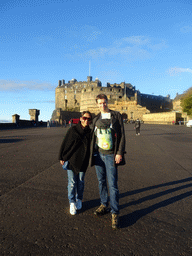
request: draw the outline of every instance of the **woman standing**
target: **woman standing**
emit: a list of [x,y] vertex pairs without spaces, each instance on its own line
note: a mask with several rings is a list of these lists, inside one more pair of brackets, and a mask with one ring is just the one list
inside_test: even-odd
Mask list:
[[75,215],[77,210],[82,209],[82,203],[84,188],[84,181],[85,173],[87,169],[89,161],[90,151],[90,142],[91,130],[89,127],[89,125],[92,120],[92,114],[88,111],[84,111],[81,116],[78,124],[70,127],[62,143],[59,154],[59,159],[62,166],[64,170],[67,170],[68,178],[68,197],[70,205],[70,214]]

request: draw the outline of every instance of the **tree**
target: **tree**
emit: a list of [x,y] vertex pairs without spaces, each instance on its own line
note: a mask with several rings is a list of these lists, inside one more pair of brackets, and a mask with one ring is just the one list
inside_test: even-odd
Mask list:
[[181,105],[183,109],[184,112],[187,112],[187,114],[192,116],[192,87],[190,87],[183,95],[181,99]]

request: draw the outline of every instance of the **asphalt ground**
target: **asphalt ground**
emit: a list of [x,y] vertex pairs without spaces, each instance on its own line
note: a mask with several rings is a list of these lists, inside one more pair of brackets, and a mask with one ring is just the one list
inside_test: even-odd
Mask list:
[[94,167],[88,169],[86,174],[83,207],[75,216],[70,215],[67,194],[67,175],[60,165],[57,158],[59,149],[67,128],[56,127],[48,129],[44,128],[17,129],[0,131],[0,179],[1,201],[1,244],[0,255],[35,255],[68,255],[72,256],[85,255],[117,255],[121,256],[138,255],[161,255],[165,256],[192,255],[192,129],[184,126],[142,125],[140,136],[136,136],[132,124],[125,124],[126,140],[126,165],[119,168],[120,214],[120,228],[114,231],[111,227],[111,213],[98,218],[92,213],[100,204],[97,180]]

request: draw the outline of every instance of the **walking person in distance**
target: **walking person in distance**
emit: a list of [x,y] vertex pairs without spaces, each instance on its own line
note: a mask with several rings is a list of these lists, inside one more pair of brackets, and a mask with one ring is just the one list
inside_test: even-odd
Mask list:
[[141,126],[139,118],[137,118],[137,120],[135,122],[136,136],[139,135],[140,135],[140,126]]

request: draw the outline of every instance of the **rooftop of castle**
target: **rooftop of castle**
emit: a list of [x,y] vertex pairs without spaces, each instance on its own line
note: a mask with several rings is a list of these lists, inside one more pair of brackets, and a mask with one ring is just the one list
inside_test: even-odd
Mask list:
[[[101,81],[100,82],[99,78],[95,78],[95,81],[93,81],[92,76],[87,76],[87,81],[78,81],[74,78],[68,81],[68,83],[65,83],[65,80],[59,80],[58,88],[59,87],[66,86],[64,87],[68,88],[74,85],[82,87],[82,86],[86,87],[85,86],[103,87]],[[135,89],[136,88],[129,83],[121,82],[120,84],[114,83],[115,84],[110,84],[108,81],[105,87],[116,88],[126,88],[134,91]]]

